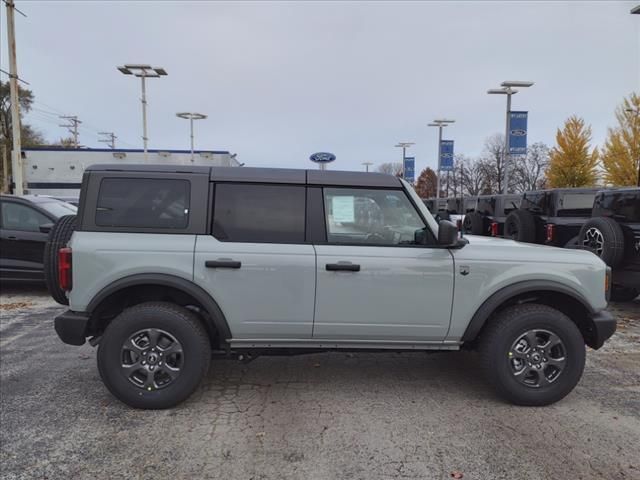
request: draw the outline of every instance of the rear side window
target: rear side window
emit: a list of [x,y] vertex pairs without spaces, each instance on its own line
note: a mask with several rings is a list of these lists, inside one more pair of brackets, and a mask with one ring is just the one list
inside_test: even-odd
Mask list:
[[95,220],[96,226],[113,227],[156,228],[169,229],[183,229],[187,227],[189,222],[189,210],[190,184],[189,180],[169,179],[118,178],[104,178],[101,182],[98,196]]
[[256,243],[305,243],[305,216],[306,198],[304,186],[243,184],[233,184],[216,184],[215,189],[213,228],[214,237],[222,241]]

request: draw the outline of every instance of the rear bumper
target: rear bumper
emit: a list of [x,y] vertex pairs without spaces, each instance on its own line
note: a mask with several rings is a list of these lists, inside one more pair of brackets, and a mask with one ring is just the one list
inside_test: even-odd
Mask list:
[[87,334],[87,330],[89,319],[89,314],[82,312],[75,312],[68,310],[55,318],[54,323],[56,332],[61,340],[67,344],[79,346],[84,344]]
[[609,312],[603,310],[591,316],[591,320],[593,325],[593,329],[591,341],[587,344],[594,349],[599,349],[604,343],[608,339],[613,335],[616,330],[616,318]]

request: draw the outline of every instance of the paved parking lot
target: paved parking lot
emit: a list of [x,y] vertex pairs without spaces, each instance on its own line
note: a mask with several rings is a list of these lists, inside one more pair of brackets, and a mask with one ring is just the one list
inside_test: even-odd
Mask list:
[[205,383],[189,401],[170,411],[136,411],[118,402],[104,389],[97,372],[94,349],[87,345],[77,348],[61,344],[53,330],[52,317],[63,308],[50,301],[43,290],[30,288],[3,290],[0,312],[0,469],[1,478],[128,479],[132,478],[329,479],[444,479],[459,471],[467,479],[640,479],[640,301],[615,307],[621,328],[602,350],[589,352],[585,375],[574,392],[558,404],[543,408],[514,407],[498,400],[480,377],[474,353],[351,354],[333,353],[294,357],[264,357],[247,364],[227,360],[214,362]]

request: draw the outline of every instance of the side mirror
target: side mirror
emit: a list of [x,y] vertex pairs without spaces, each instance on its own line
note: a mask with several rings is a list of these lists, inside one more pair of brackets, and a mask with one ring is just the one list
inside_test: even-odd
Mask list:
[[438,244],[442,246],[456,246],[458,242],[458,230],[456,225],[450,221],[446,220],[441,220],[438,225],[439,226],[438,235]]
[[422,229],[415,230],[414,235],[414,244],[417,245],[426,245],[427,243],[427,239],[426,228],[422,228]]
[[50,232],[54,225],[53,223],[48,223],[46,224],[40,225],[39,230],[42,233],[46,234],[50,233]]

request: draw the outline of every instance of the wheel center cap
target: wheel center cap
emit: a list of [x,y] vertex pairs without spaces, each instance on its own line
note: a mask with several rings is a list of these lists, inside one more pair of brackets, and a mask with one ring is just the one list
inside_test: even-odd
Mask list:
[[540,354],[536,353],[534,353],[531,358],[534,363],[539,363],[541,361],[541,357]]
[[152,353],[148,355],[147,359],[149,364],[155,364],[158,359],[157,355],[154,353]]

